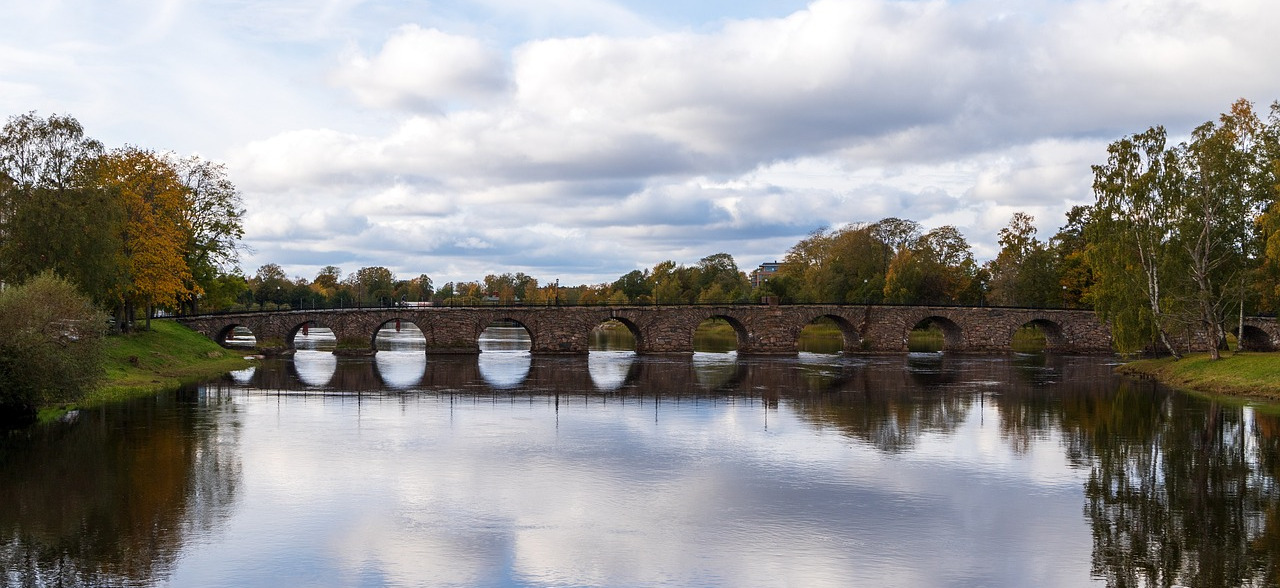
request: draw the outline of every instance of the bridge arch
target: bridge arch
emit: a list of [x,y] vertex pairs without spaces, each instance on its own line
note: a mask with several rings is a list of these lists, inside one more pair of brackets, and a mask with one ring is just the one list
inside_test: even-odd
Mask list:
[[799,346],[799,339],[806,328],[814,325],[821,324],[820,321],[825,321],[834,324],[839,331],[842,340],[841,352],[850,353],[860,350],[862,343],[862,337],[856,326],[847,318],[838,314],[830,313],[807,315],[808,320],[794,330],[793,344],[798,350]]
[[[589,350],[595,351],[592,347],[598,346],[595,341],[597,337],[597,331],[603,329],[608,330],[605,326],[614,323],[623,326],[633,339],[633,343],[632,351],[642,349],[645,343],[642,331],[636,323],[626,317],[608,316],[600,319],[595,326],[592,327],[589,337],[591,340],[588,346]],[[607,333],[601,336],[602,340],[610,337]],[[605,341],[605,347],[609,346],[609,342]]]
[[1037,329],[1044,337],[1044,351],[1058,351],[1068,348],[1068,341],[1060,324],[1050,319],[1037,317],[1013,328],[1009,331],[1007,340],[1011,350],[1019,330],[1030,327]]
[[321,351],[332,351],[336,349],[337,341],[337,334],[329,325],[315,319],[308,319],[294,325],[288,329],[285,339],[286,348],[295,350],[299,348],[298,338],[300,335],[308,340],[308,347]]
[[221,346],[227,348],[251,348],[256,347],[258,335],[254,332],[252,328],[242,323],[233,322],[227,324],[218,330],[212,339]]
[[748,329],[740,320],[727,314],[719,313],[704,314],[702,319],[695,323],[693,330],[689,334],[690,348],[696,349],[695,335],[698,328],[709,321],[722,321],[730,327],[734,334],[735,344],[734,351],[740,351],[750,349],[750,338]]
[[1265,330],[1259,327],[1246,324],[1243,328],[1237,335],[1238,345],[1239,349],[1246,351],[1276,351],[1276,346],[1274,338]]
[[[379,350],[384,347],[388,348],[392,345],[391,341],[382,341],[383,345],[379,346],[380,337],[394,337],[402,344],[413,348],[422,347],[425,351],[426,339],[420,325],[412,319],[399,316],[395,316],[382,321],[374,328],[369,341],[369,349]],[[393,334],[383,335],[384,330]]]
[[935,326],[941,331],[943,339],[942,350],[964,349],[965,345],[964,338],[964,331],[958,323],[947,317],[935,313],[924,317],[909,326],[907,332],[903,334],[904,347],[909,347],[910,332],[922,329],[927,329],[931,326]]
[[[481,325],[479,332],[479,339],[476,343],[481,352],[485,352],[485,347],[490,347],[489,351],[530,351],[537,348],[538,338],[535,330],[530,328],[524,322],[510,315],[498,315],[486,324]],[[528,347],[526,350],[524,341],[518,338],[510,341],[486,338],[485,332],[492,328],[501,329],[520,329],[528,339]]]

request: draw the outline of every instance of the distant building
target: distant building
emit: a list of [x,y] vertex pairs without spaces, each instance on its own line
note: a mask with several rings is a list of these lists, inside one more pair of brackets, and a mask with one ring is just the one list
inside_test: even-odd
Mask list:
[[758,288],[774,274],[778,271],[782,264],[776,261],[761,264],[758,268],[749,273],[749,277],[753,288]]

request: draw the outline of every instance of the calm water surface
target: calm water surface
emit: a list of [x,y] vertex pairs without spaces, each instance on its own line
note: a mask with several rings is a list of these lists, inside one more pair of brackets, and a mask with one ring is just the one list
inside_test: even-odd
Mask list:
[[0,585],[129,586],[925,586],[1274,585],[1280,538],[1276,475],[1280,468],[1280,419],[1261,409],[1213,402],[1110,376],[1109,359],[1092,357],[894,355],[849,357],[803,353],[797,358],[739,358],[728,352],[652,358],[607,349],[572,358],[529,356],[513,332],[494,331],[478,357],[426,358],[410,333],[388,334],[376,358],[347,360],[324,351],[323,333],[296,355],[171,395],[79,415],[77,420],[10,435],[0,442]]

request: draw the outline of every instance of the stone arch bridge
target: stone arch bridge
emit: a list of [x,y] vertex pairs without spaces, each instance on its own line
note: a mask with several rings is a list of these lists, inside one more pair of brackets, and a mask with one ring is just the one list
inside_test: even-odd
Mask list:
[[[1110,330],[1089,310],[932,306],[816,305],[700,305],[412,307],[278,311],[180,317],[176,320],[224,345],[235,326],[252,330],[261,350],[283,352],[293,349],[294,336],[306,328],[330,328],[338,340],[338,353],[372,353],[379,328],[398,321],[415,323],[425,337],[428,354],[478,353],[481,332],[495,322],[517,323],[529,332],[532,353],[587,353],[591,330],[612,319],[626,326],[635,337],[637,354],[692,353],[694,329],[706,319],[722,319],[735,329],[738,354],[795,354],[801,329],[819,319],[830,319],[842,330],[845,352],[906,351],[909,331],[925,322],[937,325],[944,334],[944,350],[966,352],[1008,352],[1015,330],[1034,324],[1045,334],[1048,351],[1072,353],[1106,353],[1112,351]],[[1249,318],[1242,338],[1246,349],[1274,349],[1280,346],[1280,329],[1273,318]]]

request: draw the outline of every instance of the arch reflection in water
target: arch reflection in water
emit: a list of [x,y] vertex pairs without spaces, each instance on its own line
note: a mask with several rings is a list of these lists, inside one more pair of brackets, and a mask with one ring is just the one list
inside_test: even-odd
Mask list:
[[425,374],[426,366],[426,356],[423,352],[408,350],[395,350],[393,351],[381,351],[374,356],[375,366],[381,380],[387,388],[398,390],[404,390],[412,388],[420,384]]
[[234,383],[241,385],[248,385],[252,380],[257,370],[257,366],[252,366],[244,369],[231,371],[228,375]]
[[523,326],[513,321],[500,321],[489,326],[482,332],[478,343],[481,351],[478,360],[478,367],[481,377],[494,389],[507,389],[517,387],[527,378],[531,366],[530,351],[532,342],[528,332]]
[[713,391],[728,387],[737,381],[739,374],[739,364],[736,352],[723,353],[705,352],[695,352],[692,357],[692,367],[696,380],[701,388],[708,391]]
[[331,351],[303,350],[295,352],[290,363],[293,369],[295,377],[306,386],[312,388],[323,388],[329,385],[338,366],[338,358]]
[[626,351],[593,351],[589,354],[588,363],[588,371],[591,379],[596,388],[601,391],[616,391],[625,384],[632,369],[635,364],[636,356],[634,352]]
[[374,346],[377,351],[375,355],[374,366],[381,380],[386,387],[395,390],[404,390],[412,388],[420,384],[425,374],[427,358],[425,354],[426,344],[425,337],[417,325],[410,321],[397,319],[385,323],[376,334]]

